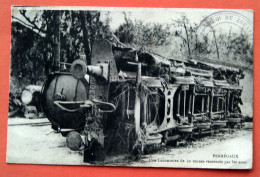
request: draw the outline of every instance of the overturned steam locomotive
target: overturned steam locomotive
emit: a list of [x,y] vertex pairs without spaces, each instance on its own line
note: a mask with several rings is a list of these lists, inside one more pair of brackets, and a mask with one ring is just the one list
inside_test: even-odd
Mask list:
[[243,74],[240,69],[216,66],[201,62],[167,59],[155,54],[137,51],[129,48],[122,48],[113,46],[106,40],[98,40],[93,43],[91,58],[91,65],[86,65],[85,60],[75,60],[70,67],[70,72],[56,72],[50,75],[43,88],[42,93],[43,97],[42,102],[44,112],[52,124],[53,128],[67,137],[67,144],[70,149],[77,150],[84,145],[84,162],[103,161],[110,156],[129,153],[133,155],[145,152],[149,146],[158,145],[166,145],[172,142],[180,142],[195,134],[210,134],[220,127],[228,127],[241,126],[243,120],[239,106],[242,102],[241,97],[242,88],[239,84],[239,80],[243,78]]

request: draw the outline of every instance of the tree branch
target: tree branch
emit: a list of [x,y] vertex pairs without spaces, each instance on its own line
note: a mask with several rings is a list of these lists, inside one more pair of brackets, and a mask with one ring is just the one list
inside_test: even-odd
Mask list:
[[33,26],[29,24],[26,23],[20,19],[16,17],[12,16],[11,17],[16,20],[17,20],[23,24],[24,25],[28,27],[33,28]]
[[[27,21],[28,22],[34,27],[31,28],[38,30],[39,32],[46,33],[46,31],[40,28],[36,25],[34,21],[31,21],[29,17],[26,16],[26,11],[24,10],[20,10],[20,13]],[[36,19],[35,17],[34,19]]]

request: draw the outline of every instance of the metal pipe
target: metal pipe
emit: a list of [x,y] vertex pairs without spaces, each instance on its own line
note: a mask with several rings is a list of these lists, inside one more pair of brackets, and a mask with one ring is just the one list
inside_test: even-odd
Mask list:
[[180,96],[181,92],[179,92],[178,95],[178,104],[177,111],[177,115],[180,116],[180,99],[181,97]]
[[212,87],[211,89],[210,102],[210,108],[209,112],[210,114],[210,119],[211,121],[213,117],[212,112],[213,104],[214,92]]
[[229,111],[229,102],[230,92],[228,89],[227,94],[225,108],[225,118],[227,119]]
[[189,112],[187,113],[191,114],[191,106],[192,98],[192,94],[190,94],[189,97]]
[[183,104],[184,102],[183,106],[184,104],[183,111],[183,116],[185,120],[185,113],[186,109],[185,111],[186,107],[186,90],[184,90],[184,99]]
[[191,112],[192,116],[194,114],[194,110],[195,98],[195,85],[193,89],[193,93],[192,106],[192,114]]
[[207,112],[209,112],[209,108],[210,100],[210,95],[208,93],[207,98],[206,111]]
[[205,112],[204,111],[204,98],[205,100],[204,96],[202,96],[202,100],[201,109],[201,113]]
[[102,70],[101,66],[96,66],[91,65],[87,66],[87,74],[92,75],[102,76]]
[[138,63],[138,68],[136,78],[136,88],[135,103],[135,112],[134,112],[136,132],[138,136],[140,132],[140,111],[141,101],[139,95],[139,88],[141,84],[141,63]]

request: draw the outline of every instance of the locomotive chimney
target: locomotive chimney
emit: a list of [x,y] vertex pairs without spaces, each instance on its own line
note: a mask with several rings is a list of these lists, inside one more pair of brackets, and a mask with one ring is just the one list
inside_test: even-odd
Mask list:
[[103,78],[107,80],[108,80],[108,63],[102,63],[95,65],[88,65],[88,67],[84,61],[79,59],[80,60],[75,60],[72,64],[70,71],[73,77],[77,78],[75,79],[79,79],[83,78],[86,74],[94,76]]

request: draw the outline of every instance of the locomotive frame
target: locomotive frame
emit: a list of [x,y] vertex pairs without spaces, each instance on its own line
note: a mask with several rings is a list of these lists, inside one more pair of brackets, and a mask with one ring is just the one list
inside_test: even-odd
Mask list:
[[[239,84],[239,80],[243,78],[243,74],[241,70],[234,68],[211,66],[206,63],[192,60],[183,61],[176,59],[168,59],[156,54],[143,52],[129,48],[124,48],[112,45],[108,40],[96,40],[92,46],[91,65],[87,65],[83,60],[77,60],[70,66],[70,72],[61,71],[54,73],[49,77],[42,90],[42,102],[43,108],[54,129],[67,136],[67,144],[70,149],[77,150],[84,144],[84,162],[104,162],[111,155],[122,154],[126,153],[135,158],[146,152],[150,146],[163,145],[182,142],[195,135],[206,134],[213,134],[214,130],[224,127],[241,127],[244,121],[239,106],[242,102],[240,97],[243,89]],[[71,88],[63,87],[67,81],[71,83]]]

